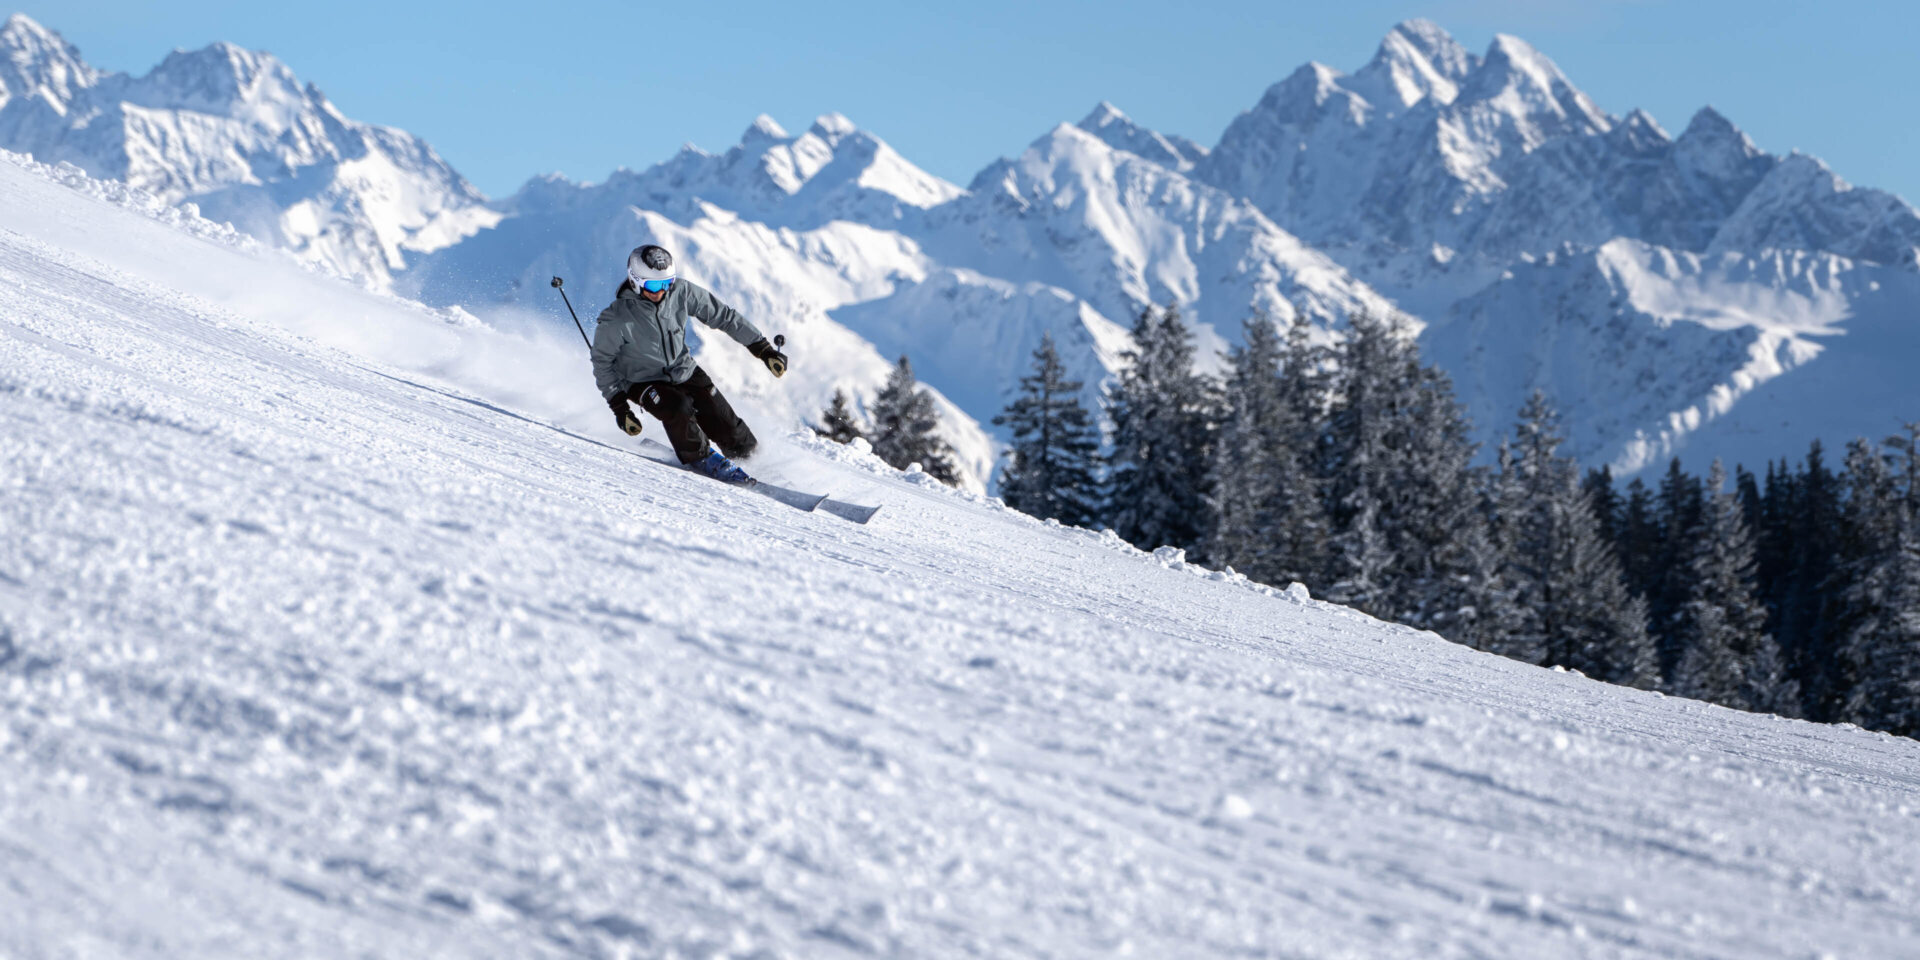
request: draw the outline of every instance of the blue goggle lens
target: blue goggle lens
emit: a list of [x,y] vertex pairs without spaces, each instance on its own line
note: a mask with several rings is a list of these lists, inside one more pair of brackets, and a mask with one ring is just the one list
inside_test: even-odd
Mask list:
[[674,277],[662,280],[647,280],[642,282],[641,287],[647,292],[663,292],[669,290],[672,286],[674,282]]

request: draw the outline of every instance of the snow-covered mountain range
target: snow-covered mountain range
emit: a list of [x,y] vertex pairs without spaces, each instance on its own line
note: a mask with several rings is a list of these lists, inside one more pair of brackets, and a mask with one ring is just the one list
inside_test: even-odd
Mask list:
[[422,143],[398,131],[353,124],[273,58],[224,46],[174,55],[145,78],[101,75],[57,36],[18,16],[0,30],[0,145],[148,187],[349,275],[435,305],[459,305],[493,322],[560,317],[546,279],[563,274],[587,311],[597,310],[635,243],[658,241],[678,251],[686,270],[791,342],[795,372],[776,389],[725,348],[702,355],[719,380],[799,419],[815,414],[836,387],[869,397],[901,353],[944,398],[947,433],[978,480],[992,466],[993,440],[982,424],[998,412],[1042,335],[1051,334],[1092,396],[1121,360],[1129,321],[1148,303],[1180,303],[1207,348],[1231,344],[1248,316],[1306,320],[1331,337],[1354,310],[1401,313],[1456,381],[1484,438],[1503,430],[1527,392],[1544,388],[1564,408],[1574,455],[1630,472],[1674,454],[1748,462],[1797,453],[1815,436],[1834,444],[1920,414],[1920,392],[1885,374],[1918,364],[1920,212],[1892,194],[1851,186],[1811,156],[1771,156],[1710,107],[1673,138],[1646,112],[1607,113],[1537,49],[1504,34],[1475,55],[1431,22],[1409,21],[1390,30],[1373,59],[1352,73],[1309,63],[1271,88],[1210,147],[1140,126],[1108,103],[979,172],[965,189],[929,174],[847,118],[830,113],[796,136],[764,115],[718,155],[690,147],[665,162],[589,184],[542,175],[511,197],[488,203]]
[[313,84],[302,85],[288,67],[272,56],[220,42],[199,51],[175,51],[144,77],[104,73],[86,64],[71,44],[23,15],[12,15],[0,29],[0,147],[30,154],[45,163],[70,162],[95,176],[115,178],[175,201],[193,201],[204,214],[347,275],[383,285],[415,255],[453,243],[499,220],[484,197],[422,141],[404,131],[348,121]]

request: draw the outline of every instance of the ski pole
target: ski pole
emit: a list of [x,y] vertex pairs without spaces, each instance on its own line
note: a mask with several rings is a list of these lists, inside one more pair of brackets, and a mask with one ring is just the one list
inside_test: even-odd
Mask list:
[[557,275],[551,278],[551,287],[559,291],[580,333],[590,352],[593,348],[586,334],[563,288],[563,279]]

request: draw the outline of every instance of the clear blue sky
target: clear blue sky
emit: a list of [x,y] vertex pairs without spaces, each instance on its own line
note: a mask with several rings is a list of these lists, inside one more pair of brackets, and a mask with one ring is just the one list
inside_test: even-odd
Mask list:
[[833,3],[685,0],[417,5],[339,0],[323,3],[85,0],[31,0],[19,9],[73,41],[96,67],[144,74],[170,50],[223,40],[275,53],[355,119],[398,126],[420,134],[488,195],[507,195],[531,175],[554,170],[596,181],[618,166],[643,167],[667,158],[684,142],[722,151],[763,111],[797,132],[819,113],[840,110],[928,170],[964,185],[978,169],[1107,98],[1144,124],[1213,144],[1231,119],[1302,62],[1315,59],[1348,71],[1366,61],[1390,25],[1416,15],[1433,19],[1478,53],[1497,31],[1519,35],[1542,49],[1607,110],[1619,114],[1643,106],[1677,135],[1697,107],[1711,102],[1775,153],[1797,148],[1824,158],[1844,177],[1920,201],[1920,129],[1913,100],[1920,91],[1920,4],[1757,0],[1435,0],[1431,2],[1101,2]]

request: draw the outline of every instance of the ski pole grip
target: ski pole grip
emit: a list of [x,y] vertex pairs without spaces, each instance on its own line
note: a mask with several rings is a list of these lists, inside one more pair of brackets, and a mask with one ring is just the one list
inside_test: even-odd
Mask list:
[[773,339],[773,343],[776,348],[784,347],[785,339],[784,335],[777,334]]

